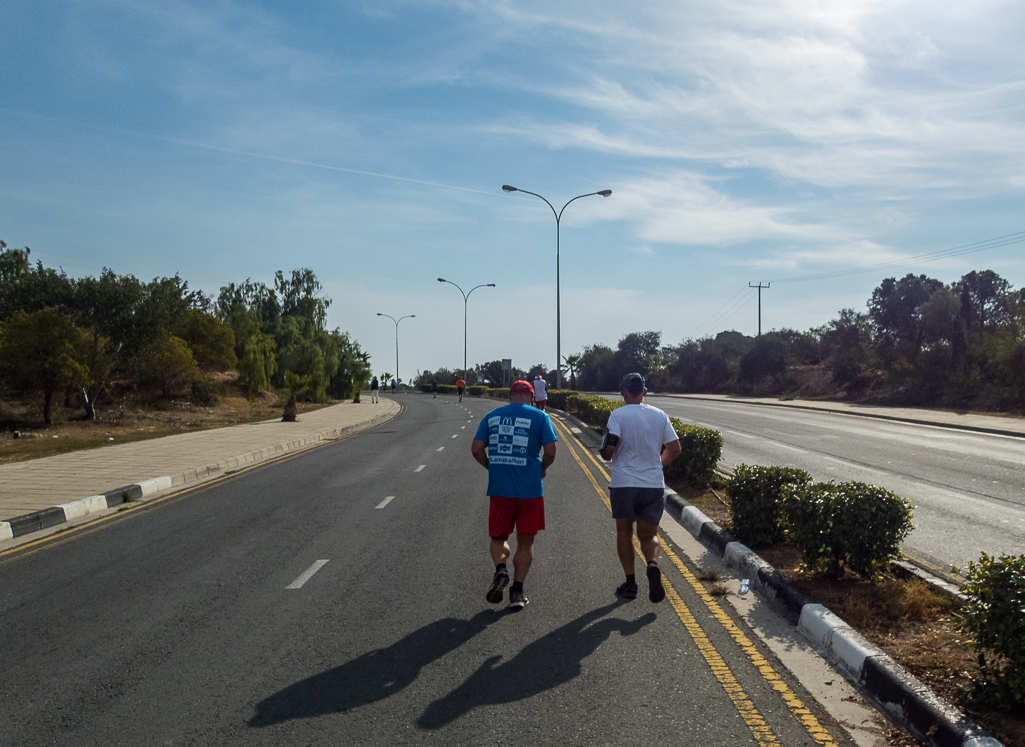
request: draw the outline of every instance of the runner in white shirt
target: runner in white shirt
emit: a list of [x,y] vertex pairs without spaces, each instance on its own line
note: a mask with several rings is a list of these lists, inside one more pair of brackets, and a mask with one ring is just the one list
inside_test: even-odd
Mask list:
[[658,527],[664,508],[665,483],[662,470],[682,452],[680,442],[667,414],[659,409],[643,403],[643,397],[647,391],[640,373],[632,373],[622,377],[621,393],[627,405],[612,411],[599,453],[604,460],[611,461],[610,500],[617,531],[617,551],[627,580],[616,589],[616,593],[628,599],[635,598],[638,590],[634,569],[633,533],[636,521],[636,532],[646,562],[650,601],[657,603],[666,598],[658,562],[660,547]]
[[534,389],[534,405],[539,409],[543,411],[546,410],[547,396],[546,387],[546,383],[540,374],[536,375],[532,385]]

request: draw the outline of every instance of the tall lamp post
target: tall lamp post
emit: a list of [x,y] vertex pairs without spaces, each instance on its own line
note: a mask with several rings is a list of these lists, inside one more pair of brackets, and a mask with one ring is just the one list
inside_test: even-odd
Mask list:
[[456,283],[447,280],[443,278],[438,278],[438,282],[451,284],[457,288],[464,297],[464,360],[463,379],[467,379],[467,307],[469,295],[475,290],[482,287],[496,287],[494,283],[485,284],[479,285],[473,288],[468,292],[464,292]]
[[524,190],[508,185],[503,185],[502,189],[507,192],[523,192],[542,199],[551,208],[556,219],[557,229],[557,355],[556,364],[557,388],[562,389],[561,359],[561,300],[560,277],[560,226],[562,213],[571,202],[584,197],[598,195],[606,197],[612,195],[612,190],[608,189],[592,193],[583,194],[573,198],[563,205],[562,209],[558,211],[548,200],[539,194]]
[[401,317],[397,320],[393,317],[387,314],[377,313],[377,315],[386,317],[392,320],[395,324],[396,348],[396,370],[395,377],[397,382],[401,381],[399,374],[399,349],[398,326],[401,321],[406,318],[415,318],[415,315],[409,315]]

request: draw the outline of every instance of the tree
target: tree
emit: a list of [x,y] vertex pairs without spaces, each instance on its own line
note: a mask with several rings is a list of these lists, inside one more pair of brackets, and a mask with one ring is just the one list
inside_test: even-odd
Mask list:
[[276,349],[276,344],[270,336],[260,332],[256,332],[246,342],[238,363],[239,383],[247,388],[251,395],[271,388],[271,378],[277,370],[275,353]]
[[284,409],[282,422],[295,422],[297,418],[297,405],[298,397],[304,393],[310,382],[310,377],[299,375],[291,371],[285,371],[283,378],[285,386],[289,394],[289,398]]
[[[618,375],[619,379],[627,373],[637,372],[646,377],[651,373],[661,367],[660,349],[661,345],[661,332],[649,331],[641,333],[629,333],[620,339],[612,365],[614,369],[613,376]],[[618,390],[618,380],[613,388]]]
[[787,366],[784,343],[768,334],[755,339],[753,347],[740,359],[739,367],[740,379],[743,383],[751,385],[756,384],[766,377],[771,376],[777,385],[781,385]]
[[48,425],[52,424],[52,403],[54,394],[70,388],[82,387],[88,383],[89,372],[83,361],[85,349],[88,343],[87,335],[75,326],[69,317],[52,308],[45,308],[34,312],[16,311],[3,326],[0,338],[0,375],[15,388],[27,393],[41,393],[43,397],[43,420]]
[[184,389],[200,379],[200,370],[187,343],[179,337],[168,336],[151,344],[141,359],[141,379],[159,388],[162,397],[167,398],[180,394]]
[[622,374],[617,378],[614,364],[615,352],[607,346],[598,344],[591,346],[586,346],[580,355],[578,381],[580,389],[590,391],[617,391]]
[[564,372],[568,373],[569,377],[569,383],[570,389],[575,390],[577,389],[577,382],[576,377],[580,364],[581,356],[578,354],[563,357],[565,362],[562,368]]
[[909,274],[899,281],[894,278],[887,278],[875,289],[869,302],[869,315],[873,325],[875,345],[884,362],[891,367],[898,363],[913,365],[923,345],[925,338],[922,311],[922,307],[936,291],[944,287],[942,282],[922,275],[916,276]]
[[864,374],[866,365],[869,359],[868,351],[871,335],[870,324],[867,316],[852,309],[844,309],[839,312],[838,318],[828,323],[821,333],[822,346],[829,359],[829,365],[834,383],[844,386],[856,382]]
[[239,364],[235,349],[235,335],[230,327],[218,321],[213,315],[194,309],[187,309],[184,314],[177,335],[186,342],[191,350],[199,367],[204,370],[216,370],[233,369]]

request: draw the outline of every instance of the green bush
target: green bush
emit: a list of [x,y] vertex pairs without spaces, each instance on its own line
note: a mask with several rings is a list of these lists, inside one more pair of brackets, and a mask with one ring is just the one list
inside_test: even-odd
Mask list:
[[712,478],[721,456],[723,444],[723,437],[718,431],[685,424],[675,418],[669,420],[680,439],[681,447],[681,455],[665,467],[664,474],[667,479],[690,478],[706,482]]
[[802,552],[802,563],[807,570],[824,569],[828,576],[839,577],[849,568],[868,580],[875,580],[892,561],[902,558],[901,543],[912,528],[912,507],[910,502],[884,489],[858,482],[839,483],[820,483],[810,485],[790,484],[783,487],[783,500],[788,542]]
[[751,466],[741,463],[727,483],[726,492],[730,502],[731,532],[741,541],[754,549],[784,542],[784,487],[790,485],[805,486],[811,482],[811,476],[805,471],[793,468]]
[[574,390],[558,389],[548,390],[547,397],[548,406],[563,410],[567,410],[567,401],[570,396],[578,395],[578,392]]
[[601,428],[606,427],[609,417],[614,410],[626,404],[622,402],[613,402],[603,397],[594,395],[570,395],[566,402],[566,410],[592,425]]
[[970,600],[961,607],[959,627],[962,633],[972,636],[983,678],[983,687],[993,688],[1001,700],[1018,705],[1025,704],[1025,555],[992,557],[983,553],[978,562],[970,562],[965,575],[966,581],[960,589]]
[[487,396],[488,390],[488,386],[478,385],[469,386],[465,389],[465,393],[474,396]]
[[202,378],[192,383],[192,400],[197,404],[205,406],[212,406],[216,404],[222,396],[226,396],[227,392],[227,386],[222,382],[217,382],[207,378]]

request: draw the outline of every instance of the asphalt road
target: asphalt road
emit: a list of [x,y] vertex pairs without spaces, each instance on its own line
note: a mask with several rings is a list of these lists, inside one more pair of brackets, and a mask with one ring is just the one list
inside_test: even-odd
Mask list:
[[648,401],[681,421],[719,430],[724,437],[723,464],[731,468],[739,464],[798,467],[809,472],[816,481],[860,481],[884,487],[913,502],[915,527],[905,543],[906,551],[947,564],[964,565],[984,552],[992,555],[1025,553],[1025,439],[803,410],[654,396]]
[[672,545],[662,564],[671,588],[667,601],[653,606],[644,596],[624,603],[611,593],[621,579],[600,475],[582,450],[563,440],[546,482],[548,528],[538,539],[535,563],[525,588],[531,605],[517,614],[483,600],[493,569],[487,556],[485,474],[468,453],[477,422],[495,403],[411,396],[402,415],[384,426],[204,484],[0,553],[0,743],[15,745],[114,745],[553,744],[850,745],[851,741],[732,612],[707,594]]

